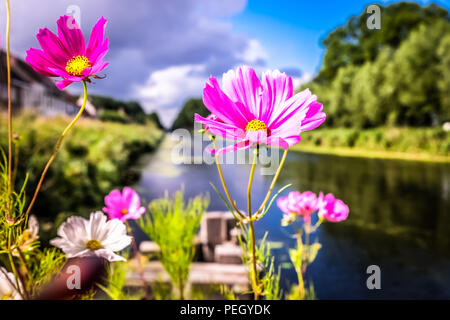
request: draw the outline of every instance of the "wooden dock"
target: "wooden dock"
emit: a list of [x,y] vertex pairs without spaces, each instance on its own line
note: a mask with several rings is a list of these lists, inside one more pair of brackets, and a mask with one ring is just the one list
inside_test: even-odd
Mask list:
[[[247,267],[242,264],[226,264],[202,262],[195,262],[191,264],[188,282],[192,285],[201,285],[222,284],[235,287],[237,286],[243,289],[248,289],[249,282],[247,274]],[[144,267],[144,278],[149,283],[161,282],[168,283],[170,282],[170,278],[159,261],[149,261]],[[142,282],[139,274],[135,272],[130,272],[127,277],[127,285],[132,287],[135,286],[141,286]]]
[[[190,266],[190,271],[187,286],[223,284],[231,288],[236,292],[241,292],[248,291],[250,286],[247,266],[242,263],[242,249],[238,243],[237,236],[236,222],[231,213],[227,212],[214,211],[206,213],[201,223],[199,233],[195,239],[193,244],[196,248],[196,259]],[[143,275],[147,283],[151,284],[157,282],[170,283],[170,278],[160,261],[154,260],[159,252],[159,248],[157,244],[151,241],[144,241],[140,243],[139,251],[150,259],[143,267]],[[135,267],[131,269],[127,275],[126,285],[130,287],[140,287],[142,284],[141,276],[137,273],[137,261],[131,261]]]

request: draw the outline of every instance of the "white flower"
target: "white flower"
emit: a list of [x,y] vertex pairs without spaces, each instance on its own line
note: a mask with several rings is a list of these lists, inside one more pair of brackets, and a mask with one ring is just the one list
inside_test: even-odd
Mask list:
[[445,122],[442,127],[444,131],[449,132],[450,130],[450,122]]
[[16,287],[16,281],[15,277],[13,273],[7,272],[7,270],[2,267],[0,267],[0,300],[22,300],[21,296]]
[[68,258],[90,256],[95,255],[106,259],[110,261],[125,261],[126,259],[114,253],[123,249],[131,243],[131,237],[126,234],[126,226],[122,221],[115,219],[107,221],[107,216],[99,211],[91,214],[89,220],[76,216],[69,217],[59,228],[57,233],[59,237],[51,240],[51,244],[62,249]]

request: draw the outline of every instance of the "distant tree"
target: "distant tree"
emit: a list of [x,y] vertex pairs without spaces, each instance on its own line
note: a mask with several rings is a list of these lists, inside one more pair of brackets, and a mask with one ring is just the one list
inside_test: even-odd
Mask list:
[[401,2],[385,6],[379,5],[381,9],[381,29],[377,30],[372,30],[368,29],[366,24],[369,14],[364,11],[360,16],[351,17],[345,25],[337,28],[328,35],[322,42],[325,47],[326,51],[321,69],[316,80],[320,82],[329,82],[333,80],[339,69],[348,65],[361,65],[368,61],[374,61],[383,48],[388,47],[395,49],[406,39],[411,31],[415,29],[421,24],[431,24],[438,20],[444,20],[449,21],[449,15],[446,9],[433,4],[424,7],[417,3],[405,2]]
[[201,98],[192,98],[187,100],[183,107],[180,111],[172,125],[172,130],[179,128],[192,128],[194,124],[194,118],[195,112],[205,117],[210,114],[209,110],[205,107]]
[[365,13],[358,17],[352,17],[345,25],[334,30],[324,41],[326,49],[323,65],[319,74],[313,81],[303,85],[300,89],[309,88],[318,96],[318,100],[324,104],[327,115],[327,126],[340,126],[362,128],[389,125],[403,125],[424,126],[435,125],[450,120],[450,21],[446,10],[435,5],[424,7],[414,3],[397,3],[382,8],[382,30],[369,30],[365,25],[367,17]]
[[[93,104],[96,108],[100,115],[105,114],[99,118],[110,121],[128,122],[145,123],[147,117],[141,105],[136,101],[130,101],[126,102],[109,97],[97,95],[91,95],[89,98]],[[122,110],[125,115],[118,114]],[[112,112],[105,112],[110,111]]]
[[[445,117],[441,105],[443,106],[442,98],[447,99],[449,89],[447,86],[446,93],[440,91],[438,83],[441,74],[450,72],[450,68],[445,69],[441,69],[442,65],[441,58],[438,52],[438,48],[443,48],[446,44],[440,45],[446,35],[450,34],[450,24],[443,21],[438,21],[432,25],[421,25],[418,29],[411,33],[410,37],[401,44],[399,48],[395,52],[392,59],[385,67],[385,71],[386,77],[383,86],[392,92],[392,96],[390,100],[391,105],[390,108],[395,110],[398,116],[395,123],[399,124],[420,125],[430,125],[439,123]],[[445,61],[446,52],[442,57]]]
[[441,107],[441,118],[442,122],[446,121],[450,121],[450,34],[446,34],[442,39],[437,51],[438,55],[440,61],[437,70],[438,88],[440,97]]
[[151,112],[153,113],[147,114],[147,118],[151,121],[155,123],[158,128],[163,129],[164,129],[164,126],[163,126],[157,113],[155,112]]

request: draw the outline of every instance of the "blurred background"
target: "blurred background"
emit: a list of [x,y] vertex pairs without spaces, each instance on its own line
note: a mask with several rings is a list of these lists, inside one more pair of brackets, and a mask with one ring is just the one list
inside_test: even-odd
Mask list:
[[[173,129],[192,129],[194,113],[209,114],[201,100],[202,88],[210,74],[219,77],[229,69],[243,64],[253,66],[260,76],[265,69],[278,69],[293,77],[296,91],[309,88],[323,104],[327,119],[321,128],[302,134],[302,140],[289,155],[276,188],[292,182],[291,190],[333,193],[349,205],[351,214],[346,222],[324,225],[316,236],[323,246],[306,276],[313,281],[318,299],[450,298],[450,110],[450,3],[446,1],[259,1],[231,0],[115,1],[29,1],[11,1],[12,102],[15,113],[14,128],[20,161],[16,184],[23,183],[26,172],[30,174],[27,190],[31,193],[61,131],[80,105],[81,86],[75,84],[63,91],[58,90],[52,80],[36,74],[24,60],[27,48],[39,46],[35,36],[40,28],[46,27],[56,33],[56,20],[62,14],[75,15],[87,40],[93,25],[102,14],[109,21],[106,30],[111,45],[106,60],[111,63],[103,72],[106,78],[89,85],[89,102],[83,119],[71,133],[49,173],[34,210],[40,221],[43,241],[54,236],[56,227],[70,214],[84,215],[103,207],[103,198],[111,189],[129,185],[135,187],[147,202],[184,187],[187,197],[209,192],[211,196],[210,210],[227,210],[209,183],[220,184],[215,166],[206,164],[174,164],[170,155],[176,143],[169,137]],[[295,243],[293,229],[280,227],[281,213],[275,205],[256,227],[259,239],[268,231],[276,263],[282,269],[281,286],[285,288],[297,280],[287,253]],[[249,166],[228,164],[223,168],[231,193],[241,207],[245,207],[245,189]],[[0,53],[0,109],[5,111],[7,102],[5,52]],[[381,266],[382,290],[367,290],[368,265]],[[255,202],[261,202],[271,181],[271,176],[257,176],[253,190]],[[374,3],[379,7],[380,28],[369,28],[371,15],[365,10]],[[0,115],[0,146],[7,151],[6,117],[3,111]],[[3,4],[0,9],[0,30],[5,30],[5,8]],[[6,38],[2,32],[0,46],[4,51]]]

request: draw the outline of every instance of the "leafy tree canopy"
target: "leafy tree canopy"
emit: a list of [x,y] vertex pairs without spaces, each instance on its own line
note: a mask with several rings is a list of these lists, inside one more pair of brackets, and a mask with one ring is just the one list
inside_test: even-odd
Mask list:
[[353,64],[360,65],[367,61],[373,61],[384,48],[388,47],[394,49],[398,47],[409,35],[411,31],[417,28],[420,24],[424,24],[428,25],[433,23],[437,20],[444,20],[449,21],[449,15],[447,10],[435,4],[431,4],[425,7],[416,3],[406,2],[402,2],[385,6],[379,5],[381,9],[381,29],[368,29],[366,23],[370,14],[364,11],[361,15],[352,17],[348,20],[346,24],[337,28],[325,37],[322,42],[326,51],[324,58],[322,67],[316,81],[325,82],[329,82],[335,78],[340,68]]

